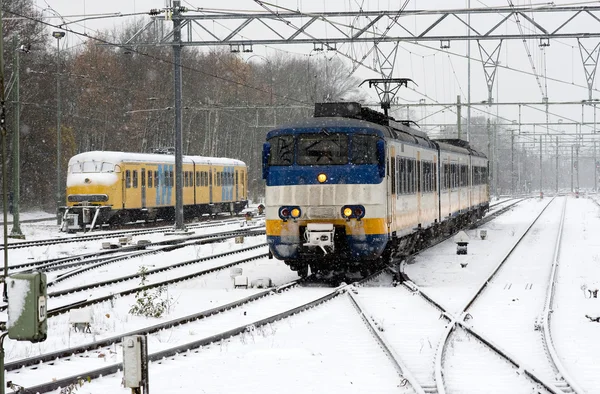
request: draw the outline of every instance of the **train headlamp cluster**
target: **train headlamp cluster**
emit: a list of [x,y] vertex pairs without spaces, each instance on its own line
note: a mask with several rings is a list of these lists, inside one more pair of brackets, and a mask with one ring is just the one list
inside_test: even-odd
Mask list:
[[300,217],[301,215],[301,211],[300,207],[296,206],[283,206],[279,208],[279,217],[285,221],[285,220],[292,219],[296,219]]
[[317,179],[319,183],[325,183],[327,180],[328,179],[326,174],[322,173],[320,173],[319,175],[318,173]]
[[342,217],[347,220],[352,219],[357,219],[359,220],[365,216],[365,210],[364,206],[360,205],[346,205],[342,207],[341,212]]

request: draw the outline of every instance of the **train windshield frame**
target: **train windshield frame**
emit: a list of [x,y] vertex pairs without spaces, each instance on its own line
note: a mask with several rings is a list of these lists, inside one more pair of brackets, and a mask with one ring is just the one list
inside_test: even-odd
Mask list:
[[330,133],[324,129],[318,133],[304,134],[298,135],[297,150],[297,165],[343,165],[348,164],[348,149],[349,143],[347,134],[335,133]]
[[118,172],[119,166],[112,163],[100,161],[90,160],[91,161],[76,162],[70,166],[70,173],[109,173]]
[[280,134],[269,139],[270,146],[269,165],[274,166],[290,166],[294,164],[301,166],[342,165],[378,165],[377,142],[381,137],[367,132],[343,133],[330,132],[324,129],[317,133],[286,134]]

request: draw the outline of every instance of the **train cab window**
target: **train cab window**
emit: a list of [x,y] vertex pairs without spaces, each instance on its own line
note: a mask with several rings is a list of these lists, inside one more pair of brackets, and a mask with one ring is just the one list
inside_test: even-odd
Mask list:
[[153,187],[153,177],[151,169],[150,171],[149,169],[147,173],[148,181],[148,187],[151,188]]
[[137,188],[138,186],[138,172],[139,171],[135,170],[133,171],[132,172],[133,177],[132,186],[133,188]]
[[377,151],[377,143],[378,137],[373,135],[356,134],[352,136],[351,161],[354,164],[362,165],[363,164],[378,164]]
[[126,188],[131,188],[131,172],[130,170],[126,170],[125,173],[125,184]]
[[342,165],[348,163],[348,135],[337,133],[330,133],[323,129],[320,133],[312,134],[302,134],[298,136],[298,142],[297,163],[300,165]]
[[274,137],[268,140],[270,144],[271,148],[269,159],[269,164],[276,166],[284,166],[293,164],[294,148],[294,135],[282,135],[280,136]]

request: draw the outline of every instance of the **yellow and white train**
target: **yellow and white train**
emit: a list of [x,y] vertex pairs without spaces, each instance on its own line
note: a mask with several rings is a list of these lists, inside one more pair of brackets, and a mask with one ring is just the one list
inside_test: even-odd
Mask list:
[[[175,156],[166,154],[151,154],[105,151],[92,151],[78,154],[72,157],[69,162],[66,183],[66,205],[62,210],[63,222],[69,218],[67,229],[92,227],[106,223],[111,224],[120,224],[140,220],[173,219],[175,215]],[[245,163],[236,159],[195,156],[183,156],[183,198],[184,216],[195,217],[205,214],[216,214],[222,212],[239,213],[247,204],[247,168]]]

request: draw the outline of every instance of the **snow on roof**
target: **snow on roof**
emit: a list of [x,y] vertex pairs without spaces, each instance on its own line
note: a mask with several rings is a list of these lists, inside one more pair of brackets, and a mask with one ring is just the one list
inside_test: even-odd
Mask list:
[[[112,163],[129,162],[160,163],[175,163],[175,155],[143,153],[138,153],[111,151],[92,151],[78,154],[72,157],[69,161],[69,166],[75,162],[92,161],[100,161]],[[226,165],[245,166],[245,162],[235,159],[198,156],[183,156],[183,163],[190,163],[216,165]]]

